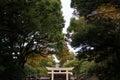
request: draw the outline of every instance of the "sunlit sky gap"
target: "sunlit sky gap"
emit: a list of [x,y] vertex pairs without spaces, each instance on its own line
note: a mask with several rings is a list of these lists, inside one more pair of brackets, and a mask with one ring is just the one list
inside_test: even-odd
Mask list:
[[62,10],[65,22],[65,27],[63,29],[63,33],[66,34],[67,33],[67,29],[70,23],[70,19],[73,15],[72,16],[73,10],[70,6],[71,2],[71,0],[61,0]]
[[[71,16],[72,17],[74,16],[72,14],[74,10],[70,7],[71,4],[71,0],[59,0],[61,1],[62,9],[60,10],[62,10],[65,22],[65,25],[62,32],[65,34],[67,34],[67,28],[69,27],[70,23]],[[69,49],[71,52],[75,52],[75,50],[67,43],[69,45],[67,45]],[[55,55],[53,55],[55,62],[60,62]]]
[[[68,28],[70,24],[70,20],[72,16],[73,18],[73,14],[72,14],[74,10],[74,8],[73,10],[70,6],[71,4],[71,0],[61,0],[62,10],[65,22],[65,25],[63,29],[63,33],[66,34],[67,34],[67,28]],[[77,50],[74,50],[67,42],[68,46],[68,47],[71,52],[75,52]]]

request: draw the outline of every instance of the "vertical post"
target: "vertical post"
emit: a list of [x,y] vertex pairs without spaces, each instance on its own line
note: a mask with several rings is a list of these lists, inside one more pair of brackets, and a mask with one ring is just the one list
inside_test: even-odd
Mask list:
[[51,80],[54,80],[54,71],[52,69]]
[[69,80],[68,76],[69,78],[68,74],[68,70],[66,70],[66,80]]

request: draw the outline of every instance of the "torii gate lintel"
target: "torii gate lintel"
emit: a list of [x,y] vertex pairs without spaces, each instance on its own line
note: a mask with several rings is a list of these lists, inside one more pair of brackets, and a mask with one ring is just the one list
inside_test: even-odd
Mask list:
[[69,80],[69,75],[72,75],[72,72],[69,71],[73,70],[74,67],[62,68],[58,68],[50,67],[46,67],[49,72],[47,73],[50,74],[51,74],[51,80],[54,80],[54,74],[66,74],[66,80]]

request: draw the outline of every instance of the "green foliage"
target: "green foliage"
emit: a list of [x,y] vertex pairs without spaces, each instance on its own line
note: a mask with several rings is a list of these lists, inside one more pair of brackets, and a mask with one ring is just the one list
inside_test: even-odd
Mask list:
[[[93,70],[97,75],[98,76],[102,79],[100,80],[112,80],[118,78],[119,74],[119,70],[120,69],[116,68],[120,66],[118,62],[119,62],[120,58],[119,52],[120,47],[119,42],[120,44],[120,37],[119,33],[120,35],[119,25],[116,25],[115,23],[102,19],[98,19],[100,20],[95,20],[97,21],[93,23],[95,24],[88,25],[90,24],[85,24],[79,25],[81,24],[75,24],[75,26],[71,25],[73,26],[69,26],[72,28],[75,27],[73,28],[75,29],[70,29],[75,31],[71,37],[72,40],[71,45],[75,47],[81,47],[79,51],[78,52],[78,56],[76,56],[80,59],[88,59],[86,60],[90,61],[94,60],[97,63],[99,63],[103,61],[103,62],[107,60],[107,63],[105,63],[106,67],[101,66],[103,67],[98,66],[96,70]],[[111,72],[115,72],[116,73],[111,73]],[[112,64],[112,66],[109,65]],[[113,62],[110,61],[115,61]],[[115,77],[110,77],[113,76]],[[109,71],[110,69],[110,73]],[[91,73],[90,71],[89,73]],[[108,75],[112,75],[110,76]],[[117,75],[115,76],[113,75]],[[109,63],[111,64],[108,64]],[[98,72],[100,73],[97,73]]]
[[71,6],[76,9],[77,9],[77,14],[78,12],[80,16],[81,15],[86,16],[86,17],[94,11],[96,11],[99,7],[104,5],[111,4],[115,6],[117,7],[115,8],[120,8],[120,1],[118,0],[93,0],[95,1],[91,0],[72,0]]
[[72,59],[74,58],[74,54],[70,52],[69,51],[68,47],[66,42],[64,40],[63,50],[62,50],[56,54],[56,56],[60,62],[60,64],[59,62],[60,66],[64,66],[63,65],[67,60]]
[[[55,0],[47,1],[43,0],[37,1],[28,1],[22,0],[19,2],[16,0],[12,1],[7,1],[3,3],[0,7],[1,12],[0,13],[0,36],[1,42],[0,44],[2,45],[1,50],[1,54],[8,53],[9,53],[9,55],[12,55],[14,52],[18,59],[18,64],[19,64],[23,65],[26,60],[28,55],[31,53],[43,53],[48,54],[41,50],[46,49],[46,47],[53,48],[58,51],[60,50],[62,46],[59,49],[57,45],[63,44],[61,42],[63,38],[62,30],[64,21],[62,16],[61,11],[60,1],[53,1]],[[16,54],[19,53],[19,55]],[[54,35],[55,34],[57,35]]]
[[63,66],[66,67],[74,67],[73,72],[73,74],[77,77],[81,76],[80,75],[80,70],[81,66],[80,68],[81,64],[79,60],[78,62],[78,59],[74,58],[73,60],[69,60],[65,63],[64,64]]
[[69,32],[72,32],[73,30],[74,34],[69,37],[73,40],[71,44],[73,47],[79,47],[81,43],[82,44],[84,45],[88,43],[84,41],[86,40],[84,39],[88,38],[88,39],[90,38],[85,35],[89,34],[89,30],[92,30],[96,27],[94,25],[90,24],[85,24],[85,22],[81,22],[83,23],[80,22],[85,18],[81,18],[80,20],[75,20],[74,17],[71,21],[70,27],[68,29]]
[[52,55],[50,55],[45,57],[41,56],[38,54],[33,54],[35,55],[30,55],[30,57],[29,57],[27,62],[25,66],[26,68],[24,69],[28,71],[26,71],[27,75],[30,74],[32,76],[36,76],[34,75],[41,76],[48,76],[47,70],[46,67],[54,67],[55,63],[53,59]]
[[26,75],[36,76],[37,74],[37,70],[28,64],[25,64],[25,66],[24,70]]
[[96,67],[96,63],[93,61],[90,62],[86,60],[82,59],[83,60],[79,60],[75,58],[74,59],[69,61],[65,63],[64,62],[64,67],[74,67],[73,72],[74,76],[76,76],[78,80],[79,79],[82,77],[87,78],[93,75],[94,74],[93,71],[95,70],[92,70]]
[[[59,51],[62,50],[63,45],[62,47],[63,42],[62,42],[64,38],[62,33],[62,29],[64,25],[64,21],[62,15],[60,1],[58,0],[19,0],[21,1],[15,0],[11,0],[3,1],[5,0],[0,0],[0,66],[2,66],[6,69],[5,70],[1,68],[0,71],[0,75],[2,71],[2,75],[8,67],[10,65],[12,66],[13,64],[22,68],[24,68],[24,64],[25,64],[30,54],[39,54],[43,56],[49,54],[54,54]],[[18,76],[14,72],[13,75]],[[9,74],[11,71],[9,72],[8,70]]]
[[43,76],[48,76],[48,73],[46,72],[48,72],[46,68],[47,67],[54,67],[55,63],[52,58],[52,57],[49,56],[49,57],[40,61],[37,69],[38,73],[38,75]]
[[119,63],[120,61],[120,54],[119,56],[120,50],[120,25],[119,16],[116,17],[116,15],[120,14],[119,9],[120,11],[120,1],[118,0],[97,0],[93,1],[87,0],[72,0],[72,6],[76,9],[79,14],[77,15],[82,15],[83,17],[81,20],[81,16],[78,20],[72,19],[71,22],[69,29],[68,28],[69,33],[73,31],[72,35],[68,35],[68,37],[72,39],[71,44],[72,46],[76,48],[80,47],[79,51],[76,53],[78,53],[77,57],[81,60],[81,59],[85,59],[88,61],[93,61],[97,64],[94,67],[89,69],[88,73],[93,73],[97,74],[98,77],[99,75],[100,80],[115,80],[119,79],[120,71],[118,68],[119,67],[120,67]]

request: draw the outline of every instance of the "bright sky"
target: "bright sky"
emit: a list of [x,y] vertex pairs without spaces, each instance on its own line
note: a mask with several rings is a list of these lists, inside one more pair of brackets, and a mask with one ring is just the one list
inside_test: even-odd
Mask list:
[[[67,32],[67,28],[69,27],[70,23],[71,16],[72,17],[74,16],[72,14],[74,10],[70,7],[71,3],[71,0],[61,0],[62,8],[62,10],[65,22],[65,27],[63,29],[63,33],[66,34]],[[69,50],[73,52],[77,51],[75,50],[67,43],[68,45]]]
[[71,2],[71,0],[61,0],[62,8],[62,10],[65,22],[65,27],[63,29],[63,33],[67,34],[66,33],[68,32],[66,32],[68,27],[70,23],[70,19],[72,16],[73,10],[70,6]]

